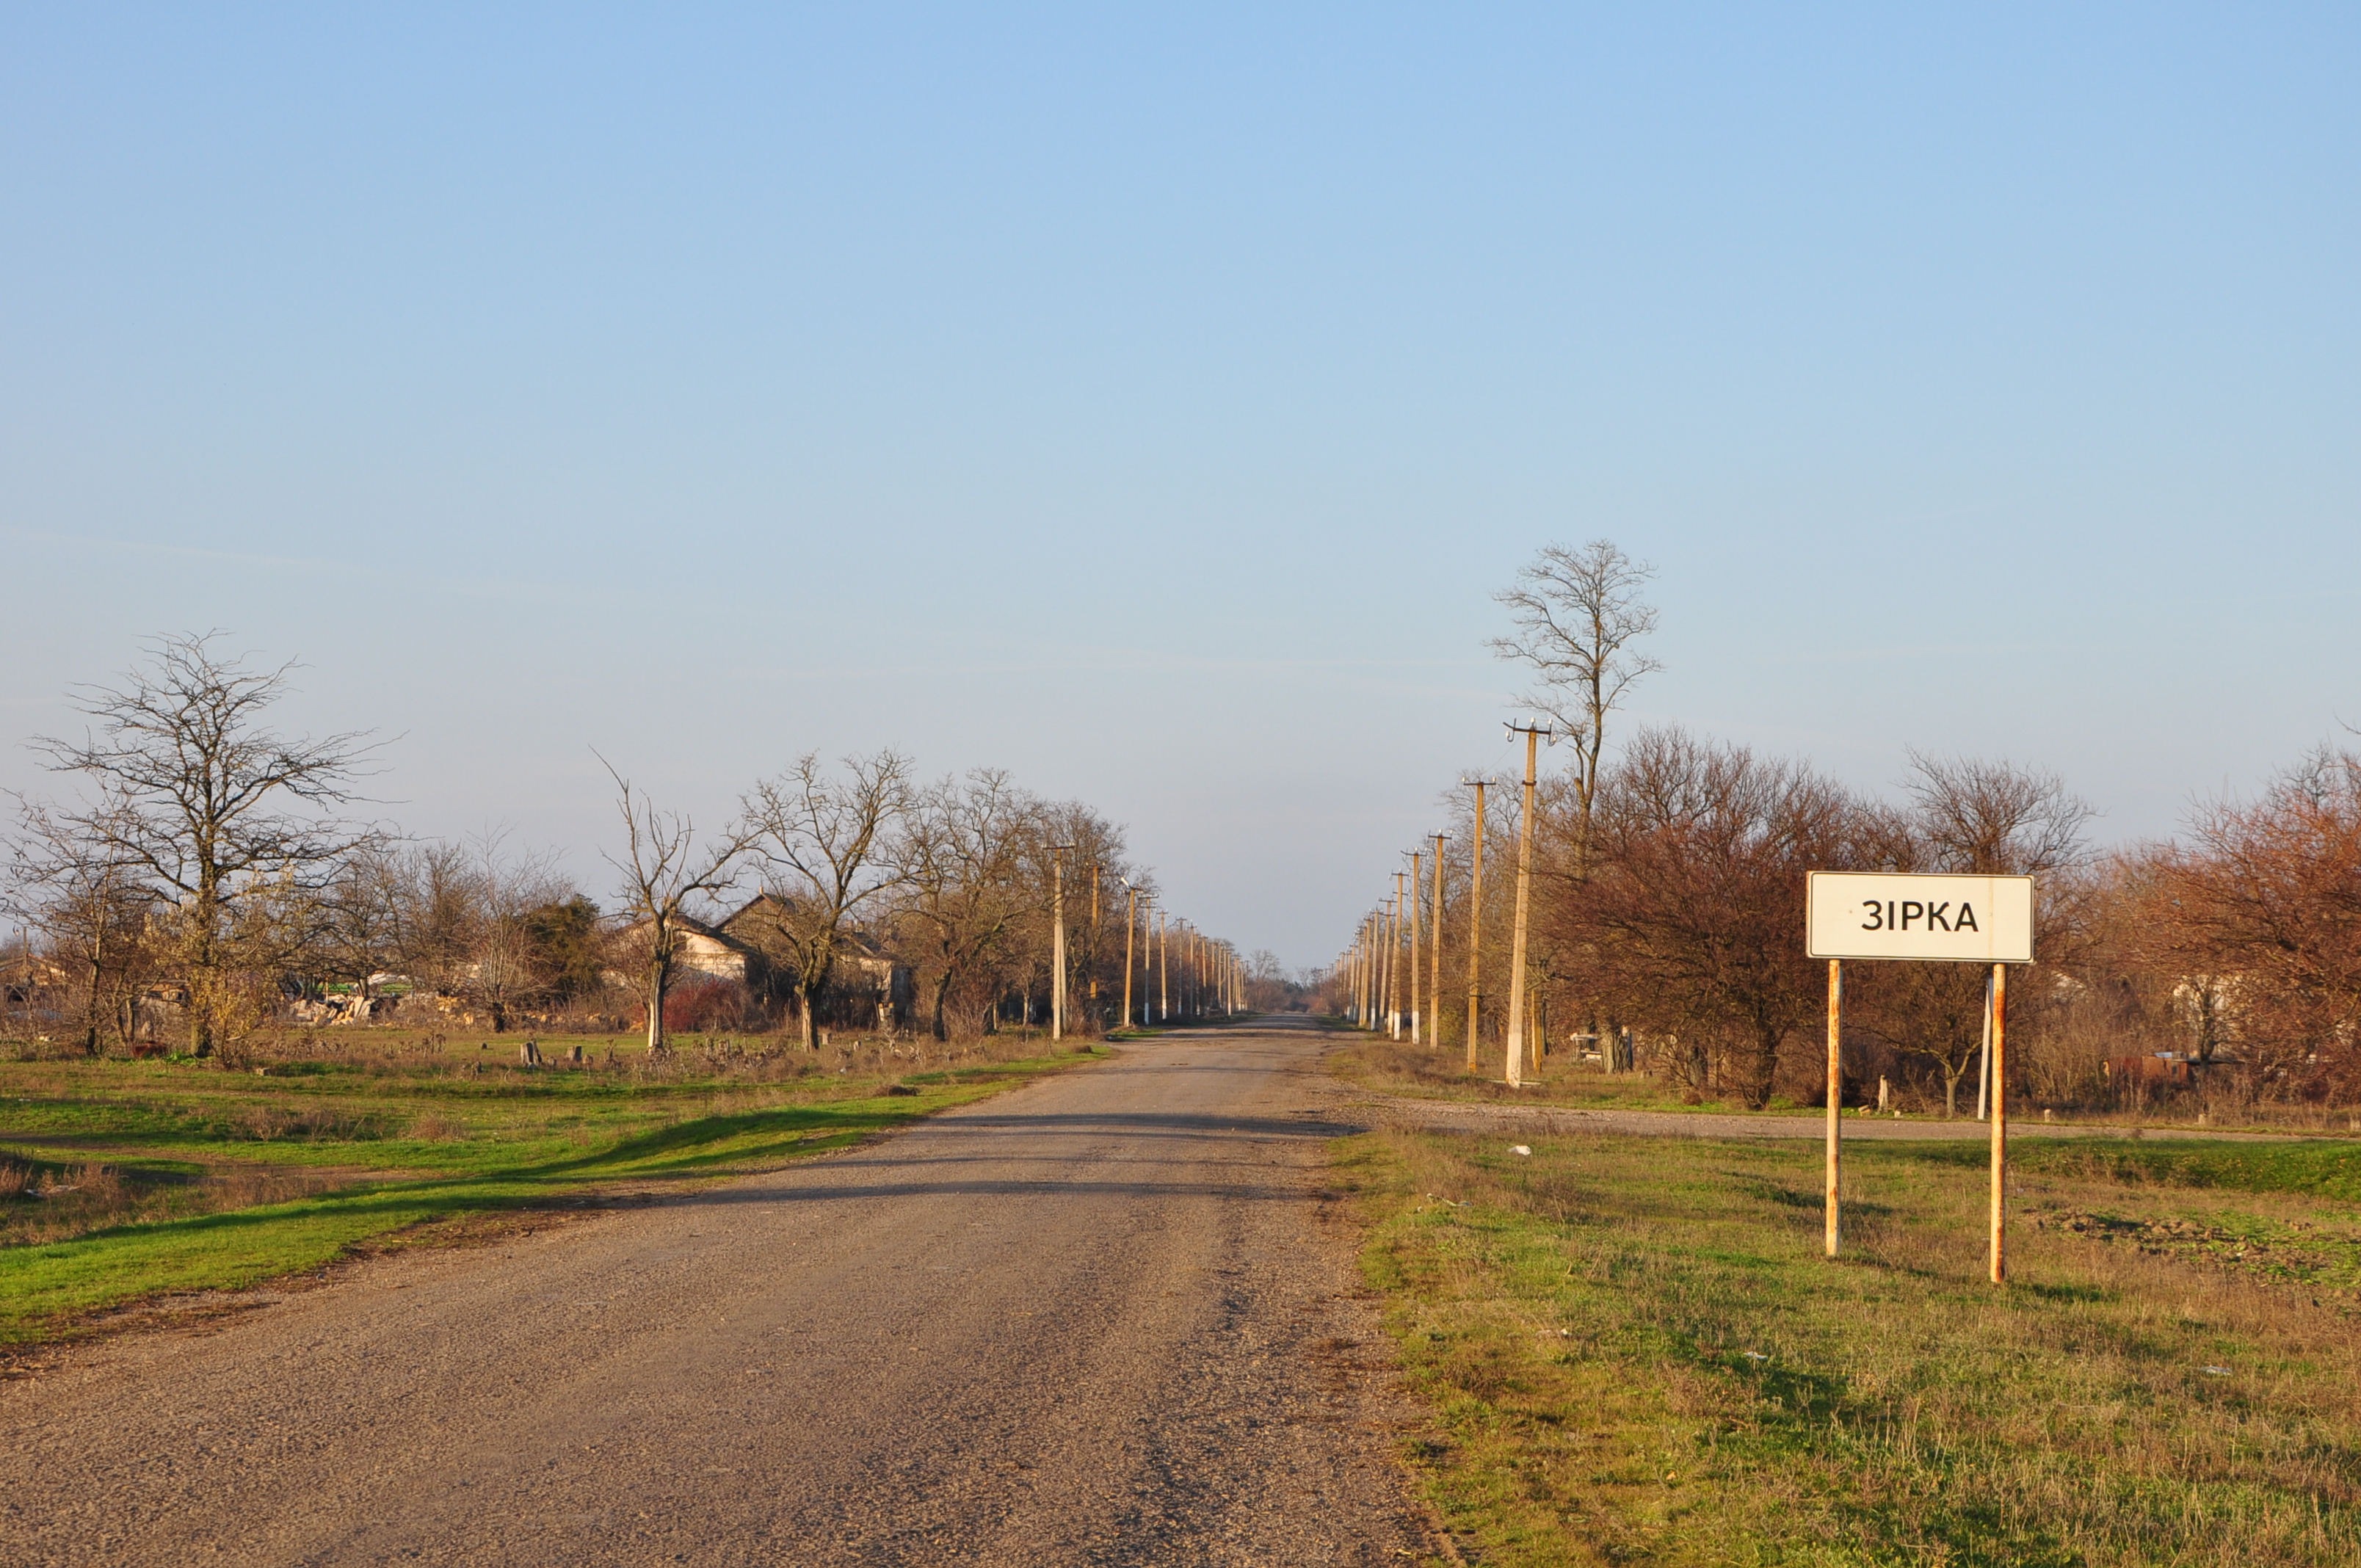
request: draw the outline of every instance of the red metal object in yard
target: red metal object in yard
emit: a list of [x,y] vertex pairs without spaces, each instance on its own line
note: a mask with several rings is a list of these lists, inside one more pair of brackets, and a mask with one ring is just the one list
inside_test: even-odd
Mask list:
[[2110,1058],[2103,1066],[2110,1082],[2121,1087],[2136,1083],[2185,1088],[2195,1083],[2194,1064],[2183,1058],[2153,1055]]

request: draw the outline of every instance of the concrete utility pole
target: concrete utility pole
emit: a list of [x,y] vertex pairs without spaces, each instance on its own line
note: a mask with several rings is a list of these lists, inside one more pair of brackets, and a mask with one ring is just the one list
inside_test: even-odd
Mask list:
[[1374,910],[1364,918],[1362,929],[1363,957],[1363,1028],[1374,1030],[1377,1025],[1376,957],[1376,916]]
[[1159,909],[1158,916],[1159,982],[1158,1023],[1164,1023],[1170,1020],[1169,993],[1170,970],[1166,913]]
[[1089,993],[1092,1003],[1091,1015],[1094,1022],[1098,1016],[1097,1008],[1099,979],[1097,964],[1100,921],[1100,864],[1094,861],[1091,867],[1092,928]]
[[1402,873],[1396,872],[1393,875],[1393,905],[1386,915],[1386,1039],[1400,1039],[1402,1035]]
[[1374,1014],[1372,915],[1365,915],[1356,938],[1356,1024],[1365,1030],[1372,1027]]
[[1433,1017],[1431,1031],[1430,1047],[1440,1047],[1442,1007],[1440,993],[1440,968],[1443,944],[1444,860],[1445,835],[1438,831],[1434,839],[1429,1000]]
[[[1344,1010],[1356,1030],[1360,1025],[1360,941],[1365,934],[1356,928],[1353,932],[1353,944],[1344,949]],[[1362,926],[1367,926],[1367,921],[1362,921]]]
[[1198,1014],[1195,959],[1196,939],[1193,929],[1184,926],[1182,933],[1182,974],[1180,985],[1180,1009],[1184,1020],[1194,1021]]
[[1361,975],[1360,959],[1361,932],[1357,929],[1345,955],[1345,1012],[1352,1024],[1357,1028],[1360,1022],[1360,992]]
[[1152,941],[1150,919],[1154,910],[1153,898],[1150,894],[1144,897],[1138,919],[1139,936],[1140,992],[1137,1023],[1143,1029],[1151,1025],[1151,1003],[1148,987],[1153,972]]
[[1483,854],[1486,831],[1485,793],[1488,780],[1479,779],[1461,781],[1476,792],[1472,851],[1469,914],[1467,1005],[1468,1012],[1465,1066],[1467,1072],[1477,1072],[1480,1016],[1480,943],[1483,909]]
[[1053,868],[1053,975],[1051,1036],[1053,1044],[1062,1039],[1066,1013],[1067,970],[1062,883],[1062,857],[1072,846],[1052,846]]
[[1133,942],[1136,922],[1138,891],[1126,879],[1127,898],[1126,959],[1123,991],[1124,1027],[1131,1027]]
[[1417,850],[1410,851],[1410,1044],[1427,1044],[1419,1035],[1419,869],[1423,863],[1423,855]]
[[1530,876],[1539,739],[1554,732],[1543,727],[1510,725],[1510,734],[1523,734],[1527,740],[1527,757],[1523,784],[1517,887],[1515,900],[1508,1021],[1506,1080],[1512,1086],[1521,1085],[1526,1027],[1525,974],[1528,941]]
[[1176,990],[1177,1005],[1180,1018],[1185,1022],[1193,1021],[1191,971],[1192,931],[1184,922],[1180,931],[1181,954],[1180,975]]

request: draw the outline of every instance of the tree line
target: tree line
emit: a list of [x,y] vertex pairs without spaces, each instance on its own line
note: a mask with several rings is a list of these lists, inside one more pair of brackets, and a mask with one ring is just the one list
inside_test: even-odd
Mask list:
[[1153,872],[1130,858],[1121,828],[1084,804],[1039,797],[994,768],[929,780],[892,749],[829,763],[808,752],[742,791],[735,815],[712,831],[659,804],[612,767],[617,828],[599,853],[614,876],[602,902],[547,850],[518,849],[504,829],[457,841],[416,839],[365,814],[383,749],[366,733],[289,738],[269,722],[293,668],[256,669],[221,652],[214,634],[168,638],[119,683],[75,690],[89,728],[82,739],[36,738],[31,745],[72,786],[56,796],[16,795],[5,897],[21,932],[1,970],[11,1005],[93,1055],[165,1035],[203,1058],[299,1022],[465,1017],[497,1030],[564,1014],[642,1026],[654,1051],[680,1026],[791,1027],[809,1046],[829,1024],[967,1036],[1014,1020],[1048,1022],[1062,933],[1064,1030],[1076,1034],[1236,1010],[1269,971],[1164,908]]
[[[1810,765],[1665,725],[1609,735],[1631,684],[1658,667],[1635,646],[1656,624],[1642,593],[1651,574],[1609,541],[1549,548],[1502,597],[1514,626],[1494,647],[1538,677],[1521,700],[1569,760],[1533,786],[1528,944],[1521,1004],[1547,1049],[1578,1051],[1611,1072],[1642,1057],[1696,1098],[1727,1095],[1759,1108],[1779,1091],[1821,1104],[1827,969],[1804,949],[1806,875],[1815,870],[2029,874],[2037,880],[2037,961],[2010,984],[2012,1051],[2033,1094],[2059,1103],[2094,1103],[2182,1084],[2249,1097],[2349,1102],[2361,1096],[2361,753],[2327,745],[2284,769],[2253,796],[2202,802],[2173,839],[2104,848],[2092,842],[2093,809],[2054,773],[2006,761],[1912,752],[1893,797],[1852,790]],[[1422,1044],[1499,1053],[1508,1014],[1516,856],[1524,836],[1522,780],[1466,779],[1449,790],[1443,863],[1381,884],[1382,897],[1323,984],[1323,1005],[1408,1036],[1414,992]],[[1957,1114],[1980,1089],[1986,977],[1978,966],[1883,962],[1847,967],[1846,1095],[1873,1102],[1879,1081]]]

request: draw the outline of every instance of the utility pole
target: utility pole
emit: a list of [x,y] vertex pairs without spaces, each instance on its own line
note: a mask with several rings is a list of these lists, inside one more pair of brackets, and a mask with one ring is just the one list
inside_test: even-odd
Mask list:
[[1353,943],[1353,957],[1357,973],[1353,980],[1353,1005],[1360,1015],[1356,1021],[1364,1029],[1369,1028],[1369,916],[1366,914],[1360,919],[1360,939]]
[[1126,878],[1125,884],[1127,895],[1126,960],[1123,989],[1124,1027],[1127,1029],[1131,1025],[1133,938],[1135,932],[1138,891]]
[[1356,1027],[1368,1028],[1370,1014],[1370,916],[1366,915],[1356,933],[1354,949],[1354,1012]]
[[1432,918],[1433,922],[1430,963],[1429,1003],[1433,1013],[1430,1047],[1440,1047],[1442,1007],[1440,993],[1440,969],[1443,945],[1444,861],[1445,835],[1437,831],[1434,838]]
[[1177,990],[1178,1003],[1181,1018],[1185,1022],[1194,1022],[1193,995],[1191,960],[1193,949],[1193,931],[1184,923],[1181,929],[1181,974]]
[[1137,1023],[1139,1027],[1146,1028],[1151,1025],[1151,1003],[1148,987],[1153,972],[1152,940],[1150,919],[1154,910],[1153,896],[1151,893],[1144,896],[1138,918],[1140,988]]
[[1097,964],[1100,921],[1100,884],[1101,866],[1095,860],[1091,866],[1092,936],[1090,946],[1090,997],[1092,1003],[1091,1014],[1094,1023],[1098,1017],[1097,1007],[1099,981]]
[[1366,918],[1357,928],[1347,953],[1347,1010],[1355,1027],[1360,1027],[1362,1020],[1362,992],[1363,977],[1362,950],[1366,935]]
[[1184,923],[1181,928],[1181,972],[1176,992],[1180,1016],[1184,1023],[1193,1021],[1191,960],[1192,947],[1192,934],[1191,928]]
[[1526,1027],[1525,974],[1528,942],[1531,856],[1532,839],[1538,740],[1546,734],[1554,739],[1554,731],[1543,727],[1510,725],[1510,734],[1523,734],[1527,740],[1527,758],[1523,784],[1517,887],[1515,900],[1508,1022],[1506,1081],[1512,1086],[1521,1085]]
[[1401,932],[1402,873],[1398,870],[1395,873],[1396,885],[1389,912],[1387,935],[1388,988],[1386,1000],[1389,1038],[1397,1041],[1400,1039],[1402,1020],[1400,949]]
[[1166,914],[1159,909],[1158,916],[1159,981],[1158,1020],[1159,1024],[1170,1021],[1169,995],[1170,968]]
[[1409,927],[1410,931],[1410,1041],[1414,1046],[1422,1044],[1422,1010],[1420,1005],[1421,948],[1419,901],[1422,854],[1414,850],[1411,854],[1412,865],[1410,882]]
[[1062,882],[1062,857],[1073,845],[1051,846],[1053,863],[1053,972],[1051,1038],[1053,1045],[1062,1039],[1066,1012],[1067,969]]
[[1460,781],[1476,791],[1473,835],[1469,912],[1467,1006],[1468,1012],[1465,1067],[1469,1073],[1477,1072],[1480,1016],[1480,944],[1483,910],[1483,854],[1486,831],[1485,793],[1488,780],[1479,779]]

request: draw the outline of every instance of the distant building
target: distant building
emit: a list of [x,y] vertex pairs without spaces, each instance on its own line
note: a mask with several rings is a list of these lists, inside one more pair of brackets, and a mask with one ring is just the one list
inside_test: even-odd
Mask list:
[[[761,894],[714,923],[677,916],[676,973],[741,983],[760,1003],[782,1005],[794,994],[796,978],[793,966],[777,958],[779,923],[791,905],[769,894]],[[912,969],[893,957],[870,932],[852,927],[840,933],[830,977],[829,1011],[839,1021],[858,1027],[895,1028],[906,1025],[916,1003],[917,985]],[[617,938],[627,943],[650,924],[643,920],[620,928]],[[609,980],[622,983],[626,977],[609,970]]]

